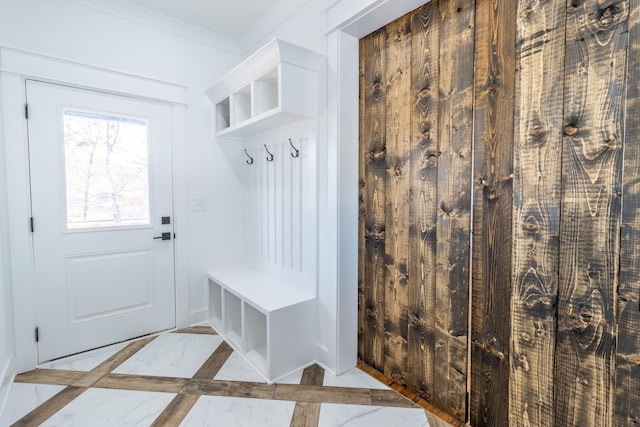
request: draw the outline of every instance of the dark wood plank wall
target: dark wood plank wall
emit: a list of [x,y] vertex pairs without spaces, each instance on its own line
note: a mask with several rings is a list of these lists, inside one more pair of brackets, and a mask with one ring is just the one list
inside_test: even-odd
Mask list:
[[384,372],[385,260],[385,186],[386,115],[385,110],[386,76],[386,29],[382,28],[368,37],[369,43],[362,48],[365,58],[363,84],[364,110],[366,114],[362,117],[365,127],[360,150],[364,165],[364,181],[361,186],[363,194],[362,199],[364,217],[360,219],[363,224],[364,238],[360,240],[360,252],[364,251],[364,305],[360,307],[364,314],[362,354],[366,354],[367,363],[380,372]]
[[630,0],[629,41],[627,85],[626,128],[624,132],[624,168],[622,221],[621,226],[620,268],[618,306],[618,343],[616,361],[615,415],[614,426],[627,426],[640,425],[640,330],[640,143],[640,0]]
[[515,75],[515,25],[516,2],[500,0],[476,1],[475,62],[474,170],[473,235],[471,350],[472,355],[470,420],[472,425],[508,425],[508,413],[509,379],[510,300],[511,284],[513,179],[513,155]]
[[436,202],[437,215],[436,228],[436,271],[435,386],[434,401],[436,405],[460,420],[466,420],[467,398],[468,332],[470,265],[471,193],[473,113],[473,86],[474,0],[450,0],[439,2],[440,47],[439,66],[439,118],[437,135],[439,148],[437,175]]
[[361,40],[360,75],[360,159],[359,356],[365,364],[461,421],[477,425],[549,426],[562,425],[616,426],[640,424],[640,112],[640,0],[522,0],[514,2],[495,0],[434,0]]
[[555,385],[556,424],[613,426],[613,403],[616,343],[616,310],[618,275],[623,141],[623,101],[625,82],[627,39],[628,1],[585,0],[568,6],[567,19],[564,89],[564,131],[562,157],[562,189],[560,235],[560,263]]
[[566,6],[565,1],[545,1],[519,2],[517,14],[515,120],[514,142],[513,279],[511,306],[512,335],[511,344],[511,367],[509,408],[511,424],[515,426],[554,426],[554,373],[556,322],[556,306],[558,286],[559,225],[560,221],[562,125]]
[[411,92],[416,98],[411,107],[411,139],[412,147],[410,165],[409,248],[409,330],[407,364],[408,370],[407,387],[429,402],[434,402],[435,348],[435,316],[428,313],[435,313],[436,301],[436,220],[437,216],[436,201],[438,153],[437,134],[438,125],[439,73],[438,61],[439,55],[439,11],[437,2],[431,2],[418,9],[412,18],[412,45]]
[[409,189],[411,110],[405,107],[410,101],[411,73],[411,26],[407,15],[386,26],[387,38],[386,42],[387,58],[386,97],[386,146],[385,161],[386,195],[385,218],[386,222],[385,261],[385,277],[384,366],[384,375],[401,385],[406,385],[408,344],[408,279],[409,239]]

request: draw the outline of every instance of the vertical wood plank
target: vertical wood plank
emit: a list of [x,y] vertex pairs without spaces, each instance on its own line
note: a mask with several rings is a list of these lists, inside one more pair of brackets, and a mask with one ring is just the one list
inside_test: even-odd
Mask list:
[[496,0],[478,0],[476,4],[475,23],[475,65],[474,174],[472,293],[472,322],[470,421],[472,425],[509,425],[509,406],[505,404],[509,397],[509,365],[510,311],[512,236],[511,230],[513,199],[512,192],[515,71],[515,24],[516,2]]
[[436,215],[438,140],[438,70],[439,44],[438,1],[432,1],[417,9],[412,15],[412,36],[411,105],[411,154],[409,223],[409,252],[408,269],[409,273],[408,294],[409,325],[408,340],[408,366],[407,387],[428,402],[433,402],[435,351],[436,227]]
[[364,139],[366,131],[365,102],[366,95],[365,86],[365,71],[366,58],[364,44],[364,40],[359,43],[359,199],[358,224],[359,228],[358,235],[358,358],[365,361],[365,349],[364,345],[365,337],[365,311],[366,307],[365,302],[365,297],[367,285],[365,277],[366,250],[365,245],[365,226],[367,219],[366,193],[368,188],[366,177],[366,160],[365,162],[366,153]]
[[620,269],[618,304],[618,342],[616,362],[615,426],[640,425],[640,335],[639,331],[640,319],[640,0],[630,0],[628,67],[627,84],[626,123],[624,147],[624,166],[623,201],[621,226]]
[[558,287],[559,225],[560,220],[562,127],[566,7],[565,0],[542,1],[533,0],[519,3],[517,15],[517,72],[514,160],[513,290],[511,300],[512,329],[510,362],[511,370],[509,393],[510,426],[554,426],[554,369],[556,326],[556,307]]
[[386,101],[386,120],[385,193],[386,197],[385,206],[386,235],[385,244],[385,334],[384,349],[385,353],[384,374],[400,385],[405,385],[407,376],[408,296],[408,269],[409,214],[410,118],[411,53],[411,28],[410,15],[405,15],[387,26],[386,54],[387,62]]
[[467,357],[470,249],[471,191],[473,104],[474,0],[449,0],[440,3],[440,33],[441,37],[439,87],[441,96],[439,102],[439,146],[441,152],[438,165],[437,226],[436,318],[435,377],[435,404],[461,421],[466,421]]
[[365,307],[364,360],[372,367],[382,372],[384,368],[384,343],[385,241],[386,228],[385,211],[385,183],[386,117],[385,110],[386,52],[384,48],[386,41],[386,30],[382,28],[363,39],[363,48],[368,59],[365,69],[365,125],[366,129],[362,146],[365,159],[365,170],[367,187],[365,205],[367,210],[365,225],[365,280],[366,284]]
[[557,425],[613,426],[616,335],[615,309],[617,297],[620,226],[620,201],[622,166],[624,81],[626,64],[628,1],[587,0],[580,2],[570,2],[567,11],[567,38],[565,66],[563,162],[560,243],[560,270],[556,359],[556,421]]

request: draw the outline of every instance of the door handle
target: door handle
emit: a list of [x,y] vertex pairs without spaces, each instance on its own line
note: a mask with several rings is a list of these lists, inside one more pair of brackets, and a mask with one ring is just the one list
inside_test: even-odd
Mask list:
[[157,236],[152,239],[170,240],[171,240],[171,233],[169,232],[163,232],[161,236]]

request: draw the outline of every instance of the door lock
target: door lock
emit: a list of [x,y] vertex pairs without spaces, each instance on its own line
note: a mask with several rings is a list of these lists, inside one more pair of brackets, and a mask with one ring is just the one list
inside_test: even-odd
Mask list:
[[161,236],[157,236],[152,239],[170,240],[171,240],[171,233],[169,232],[163,232]]

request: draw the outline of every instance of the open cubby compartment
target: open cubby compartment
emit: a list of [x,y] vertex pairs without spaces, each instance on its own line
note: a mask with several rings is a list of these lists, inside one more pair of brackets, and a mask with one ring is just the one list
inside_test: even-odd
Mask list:
[[242,300],[231,292],[223,288],[224,302],[225,307],[224,314],[224,320],[226,336],[241,352],[244,348],[243,344],[242,315]]
[[225,332],[223,318],[223,310],[222,293],[223,291],[221,286],[213,281],[209,279],[210,299],[210,318],[211,322],[218,332],[223,333]]
[[258,369],[266,375],[268,375],[267,366],[268,366],[267,335],[267,315],[258,310],[249,304],[245,303],[245,353],[247,357]]
[[231,120],[231,126],[235,126],[250,119],[251,117],[251,85],[248,85],[231,94],[230,106],[231,114],[230,116]]
[[319,106],[319,89],[322,77],[326,71],[326,59],[319,54],[275,38],[226,74],[205,92],[210,100],[224,111],[226,98],[229,97],[229,126],[224,128],[225,121],[221,120],[216,129],[215,137],[239,139],[286,125],[298,120],[317,117]]
[[280,95],[279,84],[279,67],[275,67],[252,82],[253,92],[252,91],[253,109],[253,116],[255,117],[266,112],[276,109],[280,104],[279,99]]
[[223,99],[215,105],[216,113],[216,128],[217,132],[219,132],[230,127],[231,122],[230,117],[230,101],[228,96]]

